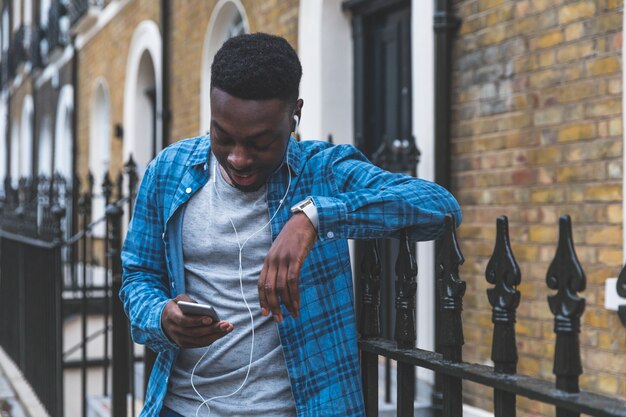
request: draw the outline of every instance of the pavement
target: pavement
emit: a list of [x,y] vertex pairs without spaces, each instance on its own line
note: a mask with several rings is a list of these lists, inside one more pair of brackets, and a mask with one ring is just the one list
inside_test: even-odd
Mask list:
[[4,351],[0,347],[0,417],[49,417],[49,415],[37,397],[19,369]]

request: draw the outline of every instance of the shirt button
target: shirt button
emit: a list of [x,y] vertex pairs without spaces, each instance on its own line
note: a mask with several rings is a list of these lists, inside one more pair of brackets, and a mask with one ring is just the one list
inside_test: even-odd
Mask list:
[[187,187],[185,191],[187,194],[191,193],[192,189],[189,187],[188,188]]
[[330,230],[327,234],[328,239],[329,238],[333,238],[334,237],[334,233],[331,231]]
[[173,281],[171,284],[172,288],[175,288],[175,284]]

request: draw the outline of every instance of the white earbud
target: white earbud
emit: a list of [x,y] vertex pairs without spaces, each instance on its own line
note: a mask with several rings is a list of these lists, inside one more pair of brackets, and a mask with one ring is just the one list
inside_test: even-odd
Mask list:
[[294,115],[293,117],[295,124],[294,130],[294,134],[297,133],[298,129],[299,121],[299,117],[298,115]]

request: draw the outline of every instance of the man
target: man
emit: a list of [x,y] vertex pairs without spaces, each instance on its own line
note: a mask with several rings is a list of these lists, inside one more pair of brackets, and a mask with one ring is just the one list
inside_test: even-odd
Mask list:
[[[346,239],[368,239],[388,236],[408,226],[415,241],[438,238],[447,212],[460,219],[460,208],[453,197],[438,185],[403,175],[389,173],[370,164],[356,148],[314,141],[296,142],[289,133],[296,130],[304,102],[297,94],[302,71],[296,53],[284,39],[266,34],[241,35],[227,41],[216,55],[212,66],[210,135],[181,141],[166,148],[148,167],[141,185],[123,251],[124,283],[120,294],[130,321],[133,339],[159,353],[148,387],[143,416],[188,416],[192,415],[231,416],[364,416],[353,302],[352,276]],[[222,321],[182,313],[177,303],[180,299],[213,305]]]

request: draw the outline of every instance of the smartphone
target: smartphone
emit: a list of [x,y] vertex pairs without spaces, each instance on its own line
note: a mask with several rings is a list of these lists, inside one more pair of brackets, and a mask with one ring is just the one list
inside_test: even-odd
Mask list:
[[187,302],[181,300],[176,303],[184,314],[208,316],[212,318],[216,322],[220,321],[219,317],[217,313],[214,308],[208,305],[191,302]]

